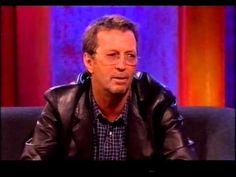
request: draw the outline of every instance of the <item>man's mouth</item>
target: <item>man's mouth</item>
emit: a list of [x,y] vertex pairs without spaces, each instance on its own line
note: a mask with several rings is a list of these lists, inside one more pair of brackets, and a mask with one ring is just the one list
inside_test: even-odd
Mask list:
[[112,77],[112,78],[116,83],[121,84],[125,84],[127,82],[128,78],[129,77]]

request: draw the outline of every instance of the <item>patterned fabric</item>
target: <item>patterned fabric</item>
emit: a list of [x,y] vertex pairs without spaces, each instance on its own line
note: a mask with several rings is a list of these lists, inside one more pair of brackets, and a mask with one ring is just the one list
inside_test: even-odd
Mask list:
[[94,150],[93,154],[94,160],[126,160],[127,155],[127,151],[125,143],[125,134],[127,124],[128,108],[128,104],[126,104],[124,109],[123,111],[114,122],[108,122],[108,121],[102,113],[93,97],[93,109],[95,117],[95,121],[93,135]]

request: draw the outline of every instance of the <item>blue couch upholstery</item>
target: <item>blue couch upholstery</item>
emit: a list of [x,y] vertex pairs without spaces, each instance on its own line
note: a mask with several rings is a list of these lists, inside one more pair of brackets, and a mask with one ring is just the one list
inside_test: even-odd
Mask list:
[[[195,146],[199,160],[235,160],[235,110],[231,108],[198,107],[179,107],[179,110],[185,119],[184,124],[186,130],[190,138],[195,142]],[[23,149],[24,143],[29,136],[31,132],[32,132],[37,120],[40,116],[41,111],[43,107],[1,107],[1,160],[19,160],[21,153]]]

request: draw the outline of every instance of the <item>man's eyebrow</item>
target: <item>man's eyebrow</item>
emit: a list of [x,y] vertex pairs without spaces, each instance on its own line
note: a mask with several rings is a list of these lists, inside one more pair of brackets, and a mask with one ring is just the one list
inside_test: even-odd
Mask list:
[[[107,52],[121,52],[118,50],[114,49],[111,49],[107,50]],[[135,52],[135,50],[128,50],[123,53],[134,52]]]
[[107,52],[119,52],[119,51],[114,49],[111,49],[107,50]]
[[135,53],[137,51],[133,50],[127,50],[129,51],[125,51],[125,53],[131,53],[129,52]]
[[[105,52],[115,52],[119,53],[121,52],[115,49],[110,49]],[[123,52],[125,53],[136,53],[136,51],[134,50],[129,50],[127,51]]]

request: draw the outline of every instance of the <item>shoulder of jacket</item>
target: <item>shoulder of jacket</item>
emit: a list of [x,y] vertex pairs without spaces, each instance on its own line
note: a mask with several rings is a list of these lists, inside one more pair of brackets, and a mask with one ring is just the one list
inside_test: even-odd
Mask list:
[[134,76],[135,87],[136,87],[138,94],[140,100],[142,101],[145,99],[151,99],[149,100],[156,99],[160,99],[174,101],[175,99],[175,97],[169,88],[158,80],[154,79],[154,77],[149,74],[145,72],[137,72]]
[[74,83],[75,84],[68,84],[55,86],[50,88],[44,93],[44,97],[46,100],[47,101],[53,105],[59,104],[59,102],[63,102],[68,101],[75,97],[80,89],[79,90],[79,85]]
[[89,82],[89,78],[83,79],[82,81],[82,77],[84,77],[84,73],[78,75],[77,80],[68,84],[54,86],[50,88],[44,92],[44,98],[48,101],[55,104],[56,103],[60,102],[59,101],[64,103],[69,102],[73,102],[79,94],[80,93],[87,88]]
[[45,91],[45,93],[43,94],[48,95],[57,95],[65,93],[70,92],[79,88],[79,87],[78,83],[69,83],[71,84],[67,84],[54,86]]
[[143,84],[146,84],[151,86],[158,87],[162,89],[167,89],[166,85],[165,85],[159,81],[155,79],[154,78],[152,75],[146,72],[142,72],[138,71],[140,72],[136,72],[134,76],[134,79]]

